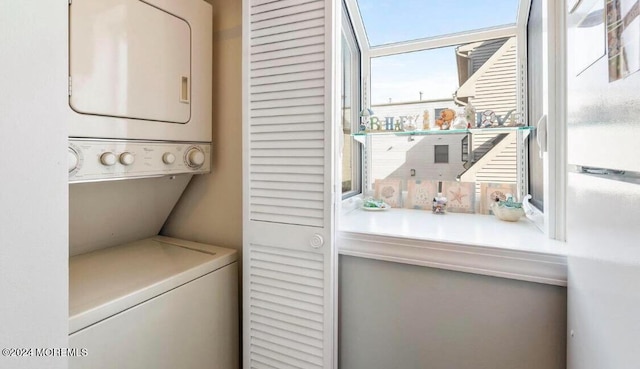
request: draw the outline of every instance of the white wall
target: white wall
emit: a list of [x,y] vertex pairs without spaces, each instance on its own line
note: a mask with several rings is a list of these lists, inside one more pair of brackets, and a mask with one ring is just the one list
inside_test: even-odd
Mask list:
[[[0,183],[0,348],[67,348],[68,320],[68,292],[67,287],[68,251],[67,175],[65,171],[67,158],[67,131],[64,117],[67,100],[67,0],[46,1],[25,0],[21,1],[3,1],[0,6],[0,160],[2,175]],[[66,357],[8,357],[0,354],[0,368],[22,369],[35,368],[66,369]]]
[[[369,183],[374,184],[376,179],[395,178],[402,179],[405,191],[407,185],[406,181],[410,179],[422,180],[455,181],[457,176],[464,171],[462,156],[462,141],[466,134],[448,134],[444,135],[413,136],[410,141],[409,136],[379,135],[372,135],[370,153],[371,168],[369,172],[371,177]],[[435,163],[435,145],[447,145],[449,149],[449,164]],[[411,177],[411,169],[415,169],[415,176]]]

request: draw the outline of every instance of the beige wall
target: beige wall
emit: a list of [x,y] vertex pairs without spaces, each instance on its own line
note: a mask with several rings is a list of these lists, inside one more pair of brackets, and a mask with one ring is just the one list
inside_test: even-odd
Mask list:
[[213,106],[213,137],[212,174],[194,177],[164,226],[161,234],[240,250],[242,243],[242,102],[241,98],[242,34],[242,0],[208,0],[213,6]]

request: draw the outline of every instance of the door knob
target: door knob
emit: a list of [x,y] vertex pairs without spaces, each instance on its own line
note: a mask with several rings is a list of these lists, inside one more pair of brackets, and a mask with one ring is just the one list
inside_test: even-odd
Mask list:
[[318,234],[315,234],[310,240],[310,246],[316,249],[317,249],[323,246],[324,244],[324,240],[322,236]]

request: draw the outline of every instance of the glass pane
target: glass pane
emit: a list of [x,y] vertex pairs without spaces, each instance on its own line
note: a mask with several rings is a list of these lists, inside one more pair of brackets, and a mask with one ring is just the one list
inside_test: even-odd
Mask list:
[[342,126],[343,136],[342,165],[342,193],[350,192],[354,190],[354,172],[352,150],[353,141],[350,136],[353,124],[352,119],[352,79],[352,70],[353,66],[352,63],[353,55],[350,49],[347,41],[343,34],[342,41],[342,74],[343,72],[341,97],[342,103]]
[[[528,71],[527,75],[528,79],[528,118],[530,122],[535,122],[543,115],[543,93],[542,89],[543,83],[543,73],[542,69],[543,63],[543,43],[542,22],[543,17],[542,4],[537,1],[533,1],[531,6],[530,15],[527,32],[528,62]],[[544,166],[543,160],[540,156],[540,149],[536,137],[538,133],[535,131],[530,134],[528,141],[528,166],[529,192],[532,196],[530,203],[542,211],[544,211]]]
[[380,104],[405,102],[423,100],[451,99],[458,86],[458,79],[455,54],[455,46],[446,48],[434,49],[371,59],[371,100],[373,105]]
[[[516,37],[510,37],[377,58],[371,60],[371,91],[373,115],[367,127],[368,132],[437,130],[457,128],[488,128],[474,132],[471,136],[457,135],[402,136],[390,139],[376,134],[369,149],[372,160],[371,181],[388,178],[407,180],[429,180],[475,182],[478,190],[482,182],[511,184],[515,185],[517,177],[517,144],[515,132],[501,131],[491,132],[491,128],[524,124],[522,115],[517,113],[516,60]],[[439,145],[449,145],[447,154],[438,152]]]
[[516,20],[519,0],[494,0],[488,1],[452,0],[357,0],[369,41],[371,46],[386,44],[442,35],[508,24],[514,24]]
[[[482,125],[482,111],[491,110],[495,116],[490,117],[492,125],[514,125],[522,118],[515,111],[517,104],[516,73],[516,41],[515,37],[489,40],[455,46],[375,58],[371,59],[371,98],[374,115],[371,119],[369,130],[407,130],[407,126],[417,129],[440,129],[443,125],[437,124],[436,119],[449,114],[449,109],[460,115],[464,114],[464,107],[470,104],[475,108],[477,114],[469,118],[472,129]],[[453,122],[447,117],[443,117],[450,126]],[[489,125],[486,119],[484,125]]]

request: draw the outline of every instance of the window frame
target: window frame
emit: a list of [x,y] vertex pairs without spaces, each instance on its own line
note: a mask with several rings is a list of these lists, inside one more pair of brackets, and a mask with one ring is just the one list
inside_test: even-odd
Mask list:
[[[543,114],[546,118],[546,124],[540,125],[530,122],[539,132],[543,131],[546,138],[546,150],[544,156],[544,212],[537,210],[528,216],[549,238],[564,241],[565,237],[566,147],[566,128],[565,124],[566,110],[566,82],[564,84],[566,60],[565,50],[566,42],[564,16],[567,1],[541,0],[543,9],[543,101]],[[352,24],[361,52],[362,95],[371,96],[370,78],[371,70],[370,60],[375,57],[387,56],[462,44],[491,39],[516,36],[518,53],[517,78],[519,82],[518,110],[527,113],[527,80],[526,69],[527,57],[526,36],[529,12],[532,0],[520,0],[516,24],[475,30],[409,41],[370,47],[365,28],[361,18],[357,0],[344,0],[347,12],[351,16]],[[524,193],[528,192],[528,168],[518,169],[518,182],[524,183]],[[365,98],[362,102],[364,107],[370,107]],[[524,160],[528,160],[526,147]],[[367,181],[363,173],[363,181]]]
[[[360,119],[359,115],[362,105],[362,49],[357,39],[353,25],[345,4],[343,2],[342,11],[342,23],[340,31],[341,33],[340,41],[344,38],[347,42],[349,48],[352,52],[352,66],[357,66],[356,72],[351,74],[351,84],[352,88],[351,95],[351,122],[352,120],[351,133],[358,132]],[[362,145],[357,141],[352,139],[351,161],[352,171],[352,191],[341,192],[342,199],[344,200],[362,193],[363,189],[363,152]],[[340,186],[342,183],[342,178],[340,178]],[[339,77],[342,81],[343,76]]]

